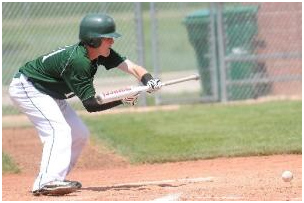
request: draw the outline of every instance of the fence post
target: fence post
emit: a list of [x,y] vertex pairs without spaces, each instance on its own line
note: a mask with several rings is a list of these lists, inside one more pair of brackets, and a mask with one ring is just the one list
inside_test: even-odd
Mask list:
[[210,24],[211,24],[210,28],[211,36],[210,42],[210,46],[211,52],[210,50],[211,55],[210,62],[210,66],[211,78],[212,86],[211,84],[213,96],[212,97],[212,101],[214,101],[218,102],[219,100],[219,79],[218,77],[219,73],[217,59],[217,47],[216,42],[217,38],[216,29],[216,19],[217,7],[217,3],[212,2],[211,4],[210,2]]
[[[158,54],[158,40],[157,19],[156,15],[155,4],[154,2],[150,2],[150,8],[151,26],[151,38],[152,56],[152,64],[154,71],[154,76],[159,79],[160,73],[159,61]],[[161,104],[161,96],[159,93],[155,93],[155,104],[157,105]]]
[[218,41],[218,46],[219,60],[220,84],[221,98],[221,102],[227,102],[227,96],[226,77],[226,73],[225,54],[225,43],[224,38],[225,34],[223,28],[223,15],[222,17],[223,9],[223,3],[217,3],[217,19]]
[[[136,28],[137,44],[138,62],[138,64],[144,67],[145,65],[145,60],[144,41],[143,24],[143,20],[142,11],[141,2],[135,2],[135,16]],[[147,104],[146,93],[142,93],[139,98],[139,105],[142,106],[146,106]]]

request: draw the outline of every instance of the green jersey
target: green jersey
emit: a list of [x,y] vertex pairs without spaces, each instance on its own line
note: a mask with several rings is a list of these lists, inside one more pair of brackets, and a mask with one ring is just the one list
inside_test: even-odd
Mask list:
[[95,96],[95,89],[93,85],[93,79],[99,65],[103,65],[108,70],[116,67],[127,58],[121,56],[111,48],[109,57],[100,56],[92,61],[88,57],[87,49],[79,43],[71,46],[67,46],[63,48],[60,48],[48,54],[41,56],[34,60],[27,63],[18,70],[29,78],[29,79],[38,90],[47,94],[57,99],[66,99],[76,95],[82,101]]

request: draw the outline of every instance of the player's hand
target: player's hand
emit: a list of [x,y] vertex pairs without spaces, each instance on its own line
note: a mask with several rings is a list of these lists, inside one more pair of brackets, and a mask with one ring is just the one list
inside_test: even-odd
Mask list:
[[124,105],[127,106],[132,106],[136,105],[138,101],[139,93],[137,93],[132,96],[125,98],[121,100]]
[[152,79],[147,82],[147,86],[149,86],[149,88],[150,88],[148,92],[151,93],[156,91],[160,89],[162,85],[161,81],[160,80],[160,79],[155,78],[153,79]]

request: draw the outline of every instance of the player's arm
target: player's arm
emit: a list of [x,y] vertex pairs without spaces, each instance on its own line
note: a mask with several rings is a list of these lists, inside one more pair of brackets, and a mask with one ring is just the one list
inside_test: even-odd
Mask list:
[[158,90],[160,88],[161,84],[160,80],[158,79],[153,78],[153,77],[146,69],[141,66],[138,65],[127,59],[119,65],[118,68],[123,71],[134,76],[137,80],[142,82],[145,86],[146,85],[150,86],[152,91],[154,90]]
[[103,111],[120,105],[123,104],[122,100],[119,100],[107,103],[101,104],[101,102],[99,101],[97,96],[93,96],[95,95],[95,90],[91,78],[86,76],[86,74],[79,74],[77,75],[64,75],[63,77],[71,89],[79,98],[82,101],[83,105],[88,112],[92,112]]
[[133,106],[137,104],[139,94],[137,93],[134,94],[134,95],[121,99],[114,101],[106,103],[102,103],[102,101],[99,97],[98,95],[94,97],[92,97],[88,99],[83,101],[83,105],[89,113],[94,112],[103,111],[118,106],[122,104],[126,106]]
[[95,112],[107,110],[120,105],[123,104],[122,100],[115,101],[103,104],[100,103],[97,97],[92,97],[88,99],[83,101],[83,105],[89,113],[90,112]]
[[[147,70],[141,66],[138,65],[127,59],[119,65],[118,68],[123,71],[134,76],[139,81],[144,78],[148,76],[150,80],[151,79],[152,79],[151,73],[150,75]],[[142,83],[145,85],[147,84]]]

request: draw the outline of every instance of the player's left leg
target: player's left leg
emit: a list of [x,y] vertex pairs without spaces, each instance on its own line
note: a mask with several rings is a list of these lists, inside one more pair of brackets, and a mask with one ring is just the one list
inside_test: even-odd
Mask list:
[[65,100],[57,100],[57,102],[65,118],[67,123],[69,124],[71,128],[72,140],[71,155],[71,159],[68,171],[68,173],[70,172],[76,163],[87,141],[89,137],[89,131],[88,129],[81,119]]

